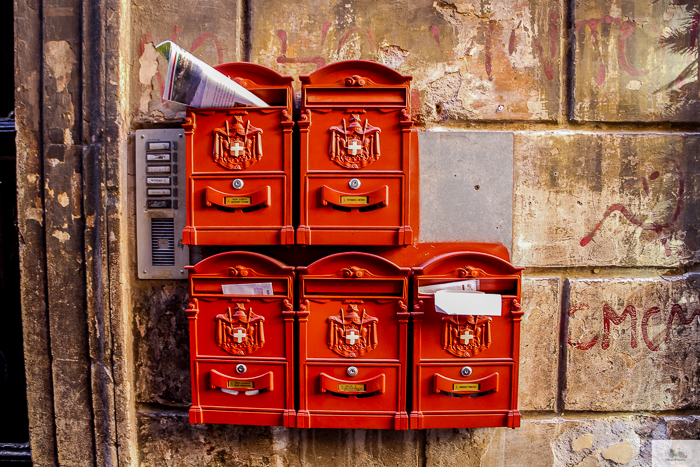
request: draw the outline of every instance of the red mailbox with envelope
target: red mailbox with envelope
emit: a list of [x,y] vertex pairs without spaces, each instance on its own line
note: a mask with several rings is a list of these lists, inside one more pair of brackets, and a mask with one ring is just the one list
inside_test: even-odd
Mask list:
[[189,267],[190,302],[187,311],[189,322],[192,383],[192,405],[189,420],[193,423],[227,423],[231,424],[295,426],[293,362],[294,358],[294,313],[292,304],[294,268],[257,253],[239,251],[217,254]]
[[409,425],[415,429],[427,428],[520,427],[520,414],[517,408],[517,399],[521,310],[521,268],[514,267],[504,259],[484,253],[470,252],[454,252],[437,257],[414,269],[413,283],[414,307],[412,314],[414,336],[413,345],[413,404]]

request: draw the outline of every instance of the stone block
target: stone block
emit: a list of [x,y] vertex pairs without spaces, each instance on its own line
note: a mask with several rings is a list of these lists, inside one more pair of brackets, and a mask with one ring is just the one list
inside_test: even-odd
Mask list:
[[520,366],[518,396],[518,408],[522,411],[555,411],[557,392],[559,329],[561,310],[560,278],[524,278],[522,282],[522,308],[525,313],[521,325]]
[[251,3],[251,61],[267,66],[285,75],[304,75],[334,61],[356,59],[374,60],[413,76],[412,112],[427,121],[501,120],[552,120],[558,117],[560,108],[562,13],[560,1],[518,0],[495,0],[487,3],[470,0],[461,2],[424,0],[375,1],[371,0],[345,1],[315,1],[291,0],[282,4],[273,0],[262,0]]
[[[587,419],[575,419],[553,418],[541,419],[525,418],[520,428],[515,429],[499,428],[444,430],[426,430],[425,466],[491,467],[508,465],[519,466],[600,466],[610,467],[622,465],[629,467],[645,467],[651,465],[652,440],[673,438],[670,432],[670,422],[661,417],[638,416]],[[691,424],[695,417],[678,417]]]
[[187,301],[187,283],[183,281],[141,281],[132,288],[133,318],[135,342],[134,351],[135,398],[137,402],[154,403],[177,407],[188,407],[191,403],[191,390],[188,321],[185,312]]
[[182,0],[176,4],[163,0],[146,1],[136,0],[130,7],[130,34],[131,45],[130,65],[133,72],[129,72],[132,108],[128,112],[138,120],[157,120],[177,118],[184,118],[185,105],[167,102],[162,100],[167,72],[167,61],[154,49],[160,42],[170,40],[211,66],[243,59],[242,22],[242,1],[221,2],[214,0]]
[[584,121],[634,122],[700,122],[698,94],[697,42],[692,24],[694,14],[685,2],[666,0],[654,2],[613,2],[595,0],[575,2],[574,24],[575,40],[574,119]]
[[420,239],[421,243],[442,242],[494,242],[504,244],[510,251],[512,242],[513,196],[513,134],[509,132],[440,131],[440,132],[419,132],[420,158]]
[[697,410],[700,406],[700,374],[697,370],[700,358],[700,294],[699,290],[700,274],[682,275],[684,276],[617,279],[577,279],[569,281],[568,330],[565,411],[605,411],[610,412],[680,410]]
[[609,134],[558,132],[524,133],[515,134],[515,192],[513,260],[515,264],[530,267],[571,267],[612,265],[629,267],[650,266],[664,267],[697,262],[700,249],[700,234],[697,220],[700,214],[700,139],[694,134],[623,133]]
[[189,424],[186,413],[140,412],[138,416],[139,435],[140,465],[144,467],[193,465],[202,466],[226,466],[235,465],[258,466],[282,465],[289,466],[322,466],[353,467],[359,465],[388,465],[417,466],[420,452],[420,433],[415,431],[344,429],[300,429],[277,427],[264,427],[204,424]]

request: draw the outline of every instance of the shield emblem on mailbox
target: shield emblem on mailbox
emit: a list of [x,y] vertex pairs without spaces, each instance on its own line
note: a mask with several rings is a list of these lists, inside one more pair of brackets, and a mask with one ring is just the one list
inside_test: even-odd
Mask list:
[[238,116],[234,116],[232,127],[226,119],[224,128],[218,128],[213,131],[214,139],[213,157],[215,162],[224,167],[233,170],[241,170],[247,168],[260,160],[263,157],[261,136],[263,132],[260,128],[253,127],[248,120],[244,125],[242,117]]
[[380,128],[370,125],[367,119],[362,125],[359,115],[352,115],[348,125],[344,118],[341,126],[335,126],[330,128],[332,136],[329,154],[332,161],[333,161],[345,168],[356,169],[362,168],[379,159],[380,153],[379,133],[382,132]]
[[339,315],[328,317],[329,333],[328,342],[329,348],[338,354],[345,357],[357,357],[365,354],[375,349],[377,345],[377,327],[378,319],[367,314],[364,308],[360,316],[357,304],[350,304],[346,310],[341,309]]
[[216,316],[217,326],[216,341],[218,346],[230,353],[234,355],[247,355],[261,348],[265,344],[263,327],[264,317],[254,314],[251,307],[246,314],[245,303],[234,303],[235,313],[229,306],[226,314],[220,314]]
[[450,353],[458,357],[472,357],[491,346],[491,330],[490,328],[491,317],[477,316],[461,316],[456,315],[443,317],[442,340],[442,347]]

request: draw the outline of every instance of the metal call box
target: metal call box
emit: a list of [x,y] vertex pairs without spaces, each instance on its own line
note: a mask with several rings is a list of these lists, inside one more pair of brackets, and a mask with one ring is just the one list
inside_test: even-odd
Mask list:
[[268,103],[270,107],[239,107],[220,109],[189,109],[183,127],[186,133],[187,153],[187,223],[183,231],[183,243],[190,245],[221,245],[294,244],[294,229],[292,225],[292,131],[294,123],[292,119],[293,92],[292,77],[280,75],[265,67],[249,63],[227,63],[215,68]]
[[407,329],[409,317],[407,289],[410,268],[402,268],[381,257],[365,253],[338,253],[321,259],[306,267],[298,267],[300,308],[297,312],[299,323],[298,343],[299,351],[299,410],[297,416],[297,426],[301,428],[361,428],[408,429],[408,416],[406,410]]
[[301,210],[297,238],[297,244],[356,245],[410,245],[417,237],[418,207],[418,140],[410,115],[410,77],[375,62],[363,61],[344,61],[328,65],[307,76],[301,76],[302,88],[301,116],[298,122],[301,137],[300,150]]
[[413,395],[410,425],[412,429],[435,428],[520,427],[520,414],[517,407],[521,310],[521,268],[514,267],[505,259],[488,254],[472,252],[453,252],[430,260],[413,271],[414,308],[412,312],[413,332]]
[[294,313],[292,305],[294,269],[263,255],[250,252],[228,252],[212,256],[193,266],[188,266],[189,272],[190,301],[187,311],[189,323],[192,384],[192,404],[189,413],[191,423],[217,423],[295,427],[293,363],[294,357]]

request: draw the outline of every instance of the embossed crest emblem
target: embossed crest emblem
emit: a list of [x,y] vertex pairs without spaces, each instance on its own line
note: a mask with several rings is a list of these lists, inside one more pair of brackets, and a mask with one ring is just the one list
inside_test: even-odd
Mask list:
[[451,315],[442,318],[443,322],[442,335],[442,345],[445,350],[458,357],[472,357],[485,350],[491,345],[491,317],[477,316],[468,316]]
[[234,116],[232,127],[227,119],[224,128],[218,128],[213,131],[214,139],[213,157],[215,162],[224,167],[233,170],[242,170],[252,165],[257,162],[263,157],[262,144],[262,130],[251,125],[249,120],[244,124],[243,120],[241,116]]
[[365,354],[375,349],[377,345],[377,327],[378,319],[368,315],[365,309],[363,309],[360,316],[357,304],[350,304],[346,310],[341,308],[339,315],[328,317],[329,333],[328,342],[329,348],[338,354],[345,357],[357,357]]
[[226,351],[234,355],[247,355],[259,349],[263,346],[265,341],[264,336],[263,323],[265,318],[254,313],[250,308],[246,314],[245,303],[234,303],[234,313],[229,306],[226,314],[220,314],[216,316],[217,325],[216,326],[216,344]]
[[351,169],[358,169],[366,166],[379,159],[380,155],[380,145],[379,134],[382,129],[370,125],[366,118],[362,125],[359,115],[352,115],[348,125],[344,118],[342,125],[336,126],[330,128],[331,135],[331,142],[329,154],[330,159],[343,167]]

